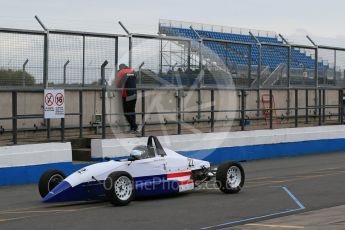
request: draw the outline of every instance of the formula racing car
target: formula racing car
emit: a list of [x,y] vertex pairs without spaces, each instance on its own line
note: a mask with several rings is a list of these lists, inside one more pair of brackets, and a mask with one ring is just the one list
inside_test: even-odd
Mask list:
[[136,197],[151,196],[183,192],[192,190],[202,184],[215,178],[216,184],[223,193],[236,193],[240,191],[244,184],[245,176],[242,166],[237,162],[227,162],[220,164],[217,168],[211,167],[209,162],[201,160],[189,158],[181,155],[167,148],[163,148],[156,136],[150,136],[147,141],[147,145],[141,145],[133,148],[128,158],[117,161],[113,160],[92,164],[77,171],[66,177],[64,173],[58,170],[51,169],[45,172],[41,177],[39,181],[39,191],[44,202],[88,201],[91,200],[108,200],[114,205],[120,206],[129,204]]

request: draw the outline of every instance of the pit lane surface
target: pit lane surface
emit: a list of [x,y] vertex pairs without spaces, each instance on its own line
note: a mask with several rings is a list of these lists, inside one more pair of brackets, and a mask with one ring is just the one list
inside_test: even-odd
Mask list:
[[[5,187],[0,188],[0,229],[91,229],[189,229],[213,229],[230,228],[236,225],[243,225],[292,214],[296,214],[345,204],[345,153],[334,153],[330,154],[256,161],[243,163],[246,174],[246,181],[244,189],[239,194],[227,195],[210,186],[187,193],[174,196],[143,199],[134,201],[127,207],[114,207],[106,202],[62,204],[42,204],[38,193],[36,185]],[[298,202],[306,208],[301,210]]]

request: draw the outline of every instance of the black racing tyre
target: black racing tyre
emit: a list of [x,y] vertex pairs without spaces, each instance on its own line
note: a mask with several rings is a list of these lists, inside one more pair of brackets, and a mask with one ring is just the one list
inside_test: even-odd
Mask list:
[[106,196],[110,203],[114,205],[115,206],[123,206],[127,205],[133,200],[134,196],[135,188],[132,176],[128,173],[123,171],[117,171],[119,172],[114,172],[109,175],[106,180],[104,185],[106,190]]
[[43,198],[60,183],[66,178],[66,176],[62,171],[53,169],[49,169],[51,170],[47,170],[40,178],[39,183],[39,192],[42,198]]
[[238,193],[242,188],[244,184],[245,178],[245,176],[243,168],[240,163],[236,162],[226,162],[218,166],[218,168],[216,174],[216,183],[220,190],[225,193],[229,194],[230,193]]

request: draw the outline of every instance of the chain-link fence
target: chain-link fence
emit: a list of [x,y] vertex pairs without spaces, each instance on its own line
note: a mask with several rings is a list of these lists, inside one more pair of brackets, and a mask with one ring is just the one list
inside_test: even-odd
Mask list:
[[276,86],[287,87],[289,79],[288,78],[289,54],[289,49],[284,46],[280,46],[263,44],[261,47],[261,65],[263,69],[260,75],[260,85],[263,87],[269,87]]
[[100,85],[101,64],[106,60],[110,63],[107,67],[106,72],[106,81],[112,81],[115,75],[118,57],[118,36],[114,35],[104,35],[65,31],[52,31],[46,32],[3,29],[0,32],[0,87],[35,87],[58,87],[95,86]]
[[[0,29],[0,135],[7,132],[14,134],[20,131],[47,131],[48,139],[52,137],[82,137],[87,134],[92,137],[104,137],[112,126],[107,118],[115,122],[117,127],[127,126],[119,117],[123,117],[118,101],[118,90],[114,84],[119,64],[123,63],[134,69],[137,75],[138,91],[137,117],[143,127],[143,136],[147,132],[159,132],[154,127],[163,126],[172,133],[204,132],[218,130],[242,130],[287,127],[296,127],[300,125],[314,125],[343,123],[343,92],[345,68],[345,49],[336,47],[298,45],[280,41],[271,34],[259,32],[250,35],[222,33],[215,27],[198,27],[196,31],[184,28],[178,28],[178,36],[172,36],[173,27],[169,27],[168,34],[152,35],[139,34],[119,35],[56,30],[44,31],[34,31],[7,29]],[[42,113],[42,100],[43,89],[48,88],[66,88],[66,98],[70,101],[66,108],[66,117],[64,122],[44,120]],[[105,104],[110,107],[109,114],[104,108]],[[214,31],[199,31],[210,28]],[[102,65],[108,63],[102,70]]]
[[203,39],[202,46],[202,66],[205,72],[205,75],[203,83],[210,86],[220,85],[224,86],[251,87],[252,82],[253,80],[251,76],[252,50],[252,46],[247,43],[242,43],[244,44],[228,41],[219,41],[215,39]]
[[321,85],[331,85],[344,86],[344,80],[345,58],[345,51],[334,48],[324,48],[322,47],[318,49],[318,63],[319,61],[318,70],[319,82],[317,82]]
[[195,69],[191,65],[191,41],[185,39],[163,38],[152,36],[141,36],[137,35],[132,37],[131,64],[134,69],[138,70],[138,83],[141,85],[175,86],[190,85],[193,80],[193,76],[189,73]]
[[315,58],[317,54],[317,49],[310,47],[306,47],[294,45],[291,49],[291,60],[290,85],[298,87],[316,87],[318,78],[317,73],[318,68],[316,66],[320,64]]
[[19,87],[27,87],[42,86],[43,82],[43,64],[44,42],[44,35],[40,32],[34,33],[22,31],[18,32],[9,30],[7,31],[0,32],[0,87],[16,86]]
[[106,81],[113,81],[115,70],[115,61],[117,58],[117,38],[80,35],[66,34],[58,33],[60,34],[49,33],[49,57],[48,61],[49,65],[48,80],[50,86],[74,87],[75,86],[95,86],[100,85],[101,75],[100,77],[102,63],[106,60],[110,63],[107,67],[106,72]]
[[[110,85],[114,79],[119,61],[128,64],[141,74],[140,85],[175,85],[190,86],[194,84],[201,70],[206,71],[206,75],[202,78],[201,84],[212,85],[215,79],[220,82],[229,77],[237,88],[295,87],[339,86],[344,85],[345,57],[345,49],[341,48],[324,46],[289,45],[269,37],[256,37],[257,41],[251,41],[249,36],[241,35],[229,35],[225,33],[198,31],[202,35],[201,40],[196,39],[192,32],[185,29],[180,29],[176,32],[165,29],[160,30],[169,34],[178,33],[178,37],[142,35],[127,36],[65,31],[52,31],[47,32],[4,29],[0,30],[0,87],[14,86],[18,87],[49,86],[73,87],[78,86],[95,86],[100,85],[100,67],[106,59],[108,63],[106,71],[106,80]],[[209,77],[208,70],[212,70],[216,73]],[[237,37],[239,41],[230,40]]]

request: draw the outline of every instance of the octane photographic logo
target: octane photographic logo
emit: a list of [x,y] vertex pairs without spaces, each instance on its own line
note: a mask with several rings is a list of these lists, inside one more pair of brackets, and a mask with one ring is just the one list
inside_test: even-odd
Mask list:
[[[132,68],[136,71],[137,83],[136,121],[139,126],[139,131],[145,127],[145,136],[157,135],[162,145],[176,151],[200,150],[200,143],[205,147],[210,141],[209,136],[204,134],[211,131],[211,89],[214,89],[214,132],[223,132],[222,140],[212,141],[212,149],[217,148],[230,133],[231,128],[238,113],[229,111],[238,109],[238,97],[232,77],[233,68],[237,68],[229,61],[226,65],[225,60],[231,60],[227,57],[218,55],[209,47],[223,45],[212,42],[205,42],[200,46],[199,42],[192,41],[189,61],[185,43],[179,41],[133,38],[132,55]],[[110,83],[106,106],[107,112],[107,122],[110,126],[113,134],[123,148],[123,152],[128,154],[135,145],[146,144],[147,138],[141,138],[131,141],[123,137],[135,137],[136,135],[128,134],[129,126],[123,114],[121,91],[117,90],[114,94],[116,73],[114,69],[111,78],[107,80]],[[186,149],[177,149],[171,137],[177,134],[179,116],[181,123],[181,134],[189,134],[197,136],[197,141],[189,141]],[[142,121],[142,87],[145,87],[145,122]],[[119,63],[128,63],[129,55],[128,51],[121,54]],[[188,136],[182,140],[188,141]],[[209,150],[207,154],[212,154]]]
[[[158,190],[169,191],[179,191],[180,187],[179,183],[163,183],[161,182],[166,182],[166,180],[164,180],[160,177],[154,177],[149,181],[155,183],[137,183],[140,184],[140,189],[147,192],[148,191],[154,191]],[[194,183],[195,187],[194,190],[219,190],[219,186],[217,185],[220,181],[210,180],[200,184],[200,186],[195,185]],[[113,190],[116,183],[117,182],[112,179],[113,178],[107,177],[103,184],[104,189],[107,191]],[[131,186],[132,188],[136,188],[136,184],[135,180],[133,180]],[[229,189],[230,188],[228,184],[226,185]]]

